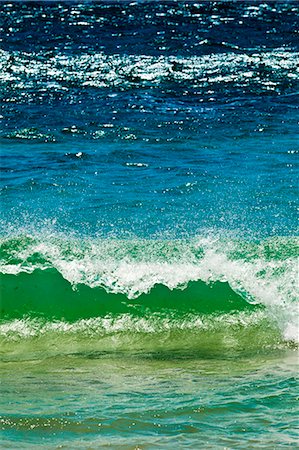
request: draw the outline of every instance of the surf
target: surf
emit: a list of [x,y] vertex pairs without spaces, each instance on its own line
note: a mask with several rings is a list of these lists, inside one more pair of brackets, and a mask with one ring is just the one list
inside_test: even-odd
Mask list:
[[[26,327],[35,323],[48,324],[60,322],[69,325],[58,328],[60,332],[86,320],[86,328],[89,320],[124,322],[132,325],[132,329],[126,328],[126,333],[135,335],[141,323],[145,324],[142,333],[152,328],[159,334],[183,328],[185,332],[199,333],[204,322],[213,331],[213,323],[219,323],[228,336],[232,331],[232,324],[236,323],[239,330],[253,329],[256,325],[256,319],[265,324],[265,329],[272,329],[271,335],[275,337],[274,344],[279,330],[281,342],[297,342],[296,324],[297,298],[296,284],[298,239],[291,237],[277,237],[257,242],[252,242],[213,236],[199,236],[186,240],[181,239],[165,240],[88,238],[51,234],[42,236],[36,233],[31,235],[14,235],[1,240],[1,324],[8,330],[19,321],[25,320]],[[43,326],[37,327],[42,335]],[[187,316],[191,326],[187,327]]]

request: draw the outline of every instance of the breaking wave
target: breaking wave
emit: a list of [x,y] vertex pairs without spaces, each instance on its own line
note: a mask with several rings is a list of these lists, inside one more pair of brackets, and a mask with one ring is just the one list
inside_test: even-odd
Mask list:
[[50,349],[55,341],[61,351],[80,349],[84,341],[84,347],[99,351],[161,349],[188,349],[193,351],[210,347],[221,351],[228,349],[276,347],[284,343],[297,341],[297,315],[296,288],[298,240],[292,237],[277,237],[258,242],[247,242],[239,240],[199,237],[188,240],[160,240],[80,239],[57,236],[20,235],[1,239],[1,285],[2,295],[0,335],[4,345],[14,352],[14,342],[34,341],[41,349],[46,342]]

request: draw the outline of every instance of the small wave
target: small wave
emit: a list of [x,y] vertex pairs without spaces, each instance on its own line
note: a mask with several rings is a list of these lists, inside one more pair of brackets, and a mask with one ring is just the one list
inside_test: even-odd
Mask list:
[[56,138],[53,135],[40,132],[38,129],[34,128],[24,128],[19,130],[13,131],[4,136],[6,138],[12,140],[22,141],[23,140],[28,140],[40,142],[45,142],[47,143],[52,142],[56,142]]
[[280,327],[283,337],[288,340],[297,340],[297,269],[298,239],[290,237],[278,237],[258,242],[253,242],[213,237],[198,237],[191,240],[161,240],[79,239],[54,235],[16,235],[1,240],[2,318],[20,318],[25,314],[73,321],[112,314],[134,314],[140,316],[148,312],[174,311],[177,315],[192,312],[200,314],[221,314],[234,311],[254,310],[258,308],[264,308],[269,318]]
[[191,313],[185,314],[180,317],[169,314],[153,313],[139,317],[129,314],[110,315],[88,319],[82,319],[75,322],[48,320],[37,318],[12,319],[0,325],[1,359],[9,360],[45,358],[62,355],[84,355],[90,358],[95,358],[106,354],[117,353],[132,355],[178,355],[197,357],[224,357],[239,354],[243,355],[258,351],[271,351],[291,346],[282,339],[279,328],[272,322],[264,311],[244,311],[214,315],[203,315]]

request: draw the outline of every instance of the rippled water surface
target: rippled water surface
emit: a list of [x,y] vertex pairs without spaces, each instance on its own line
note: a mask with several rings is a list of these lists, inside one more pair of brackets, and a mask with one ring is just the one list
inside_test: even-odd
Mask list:
[[35,361],[19,363],[9,362],[2,372],[6,402],[2,407],[5,415],[1,422],[2,430],[2,443],[5,448],[115,448],[129,449],[134,448],[192,448],[201,446],[207,448],[295,448],[297,444],[296,425],[294,406],[297,386],[296,379],[296,360],[292,352],[266,358],[258,355],[239,359],[195,359],[166,354],[143,354],[142,359],[117,354],[112,358],[104,354],[91,354],[70,355],[66,358],[51,359],[46,362]]

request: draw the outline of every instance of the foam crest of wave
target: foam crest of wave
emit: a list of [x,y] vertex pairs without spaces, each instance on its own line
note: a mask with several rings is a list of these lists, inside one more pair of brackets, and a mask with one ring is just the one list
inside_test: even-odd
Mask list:
[[17,274],[21,272],[30,273],[37,269],[55,269],[75,287],[82,284],[95,288],[100,287],[113,294],[124,294],[130,299],[135,299],[142,294],[149,293],[155,285],[163,285],[171,289],[185,289],[189,282],[200,280],[208,284],[216,282],[227,282],[233,290],[249,302],[262,304],[267,307],[269,314],[279,321],[287,339],[297,339],[296,325],[298,309],[297,302],[297,277],[298,273],[297,258],[298,240],[294,238],[274,238],[257,243],[253,243],[217,238],[198,237],[191,240],[163,240],[69,239],[60,237],[22,236],[2,240],[2,260],[0,268],[2,273]]
[[85,353],[93,355],[108,353],[123,352],[131,354],[138,353],[181,352],[185,354],[200,355],[206,354],[210,357],[227,354],[246,353],[258,350],[265,351],[283,348],[287,345],[281,338],[279,328],[269,320],[266,313],[262,310],[253,312],[240,312],[236,314],[224,314],[216,316],[204,316],[193,314],[187,314],[181,318],[157,314],[141,317],[135,317],[129,314],[123,314],[115,317],[111,315],[69,323],[64,321],[46,321],[39,319],[32,319],[13,320],[0,325],[0,340],[6,359],[51,357],[61,354],[80,354]]

